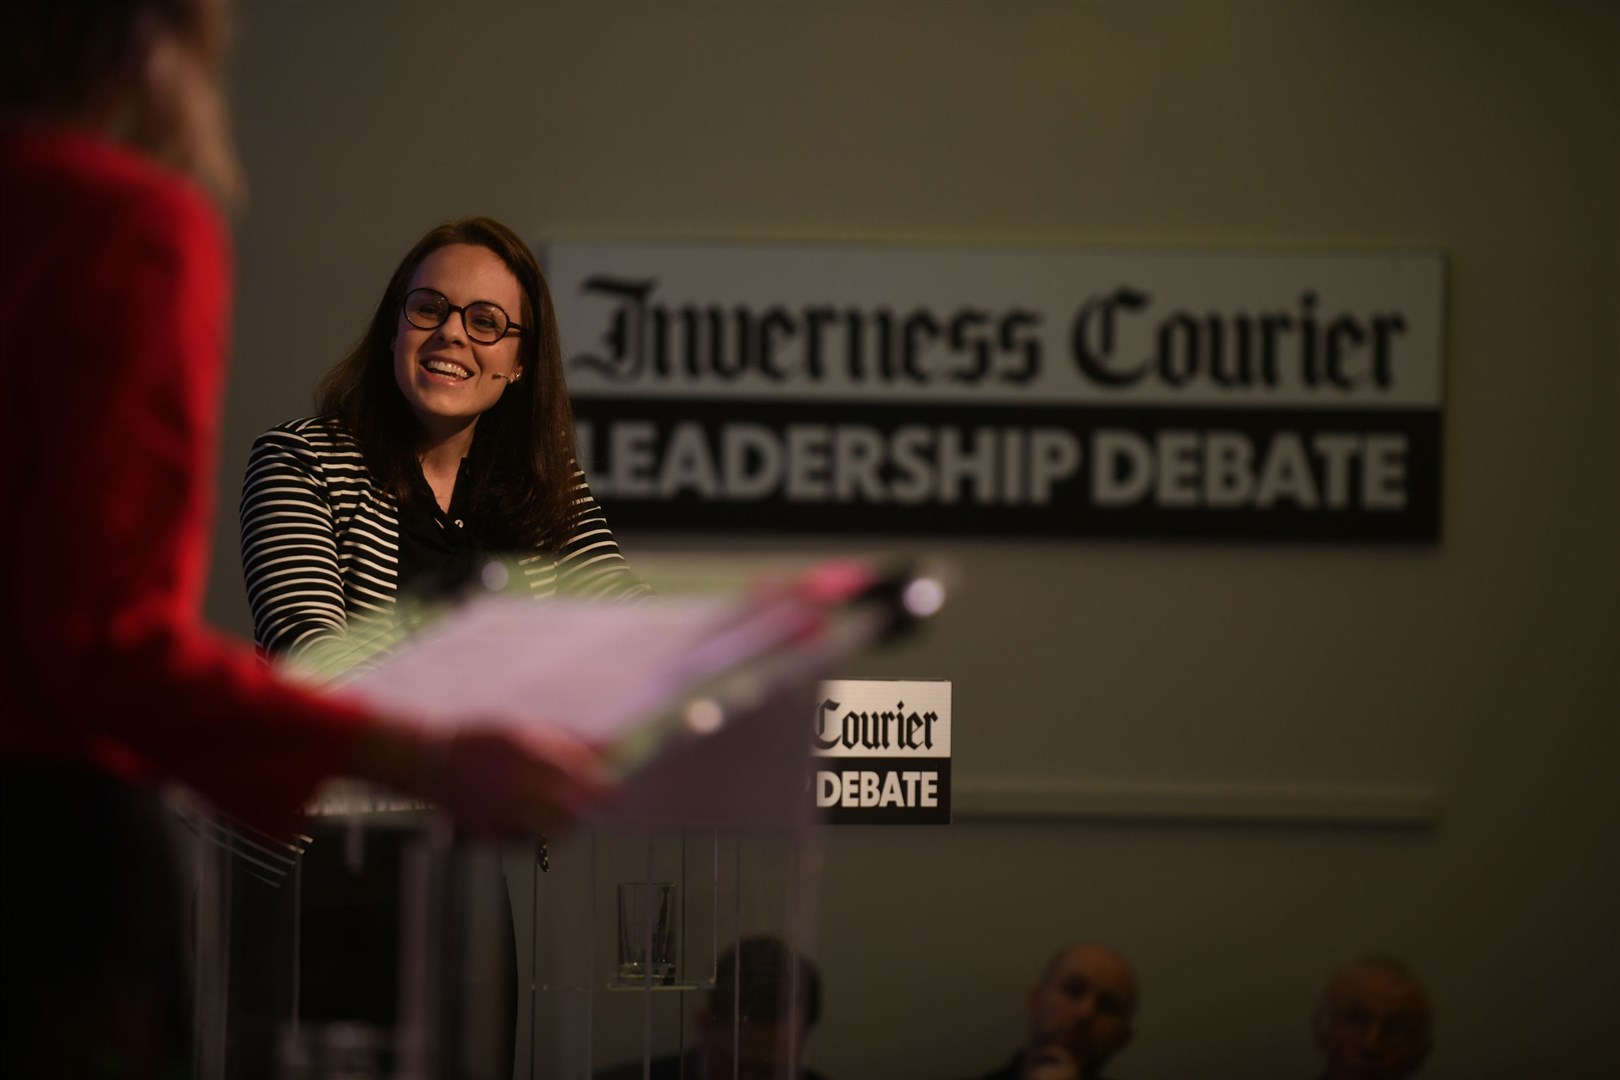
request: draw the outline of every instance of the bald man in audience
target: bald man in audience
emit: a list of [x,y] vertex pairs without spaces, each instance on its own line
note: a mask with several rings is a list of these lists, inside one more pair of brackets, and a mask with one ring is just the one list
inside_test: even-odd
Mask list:
[[1410,968],[1391,956],[1371,955],[1355,961],[1334,973],[1323,992],[1314,1016],[1314,1038],[1325,1059],[1322,1080],[1402,1080],[1417,1075],[1432,1049],[1432,1012],[1426,992]]
[[1004,1066],[983,1076],[980,1080],[1103,1080],[1103,1068],[1131,1041],[1138,996],[1135,975],[1123,955],[1108,946],[1090,943],[1067,946],[1051,956],[1038,981],[1027,991],[1026,1004],[1030,1027],[1029,1043]]

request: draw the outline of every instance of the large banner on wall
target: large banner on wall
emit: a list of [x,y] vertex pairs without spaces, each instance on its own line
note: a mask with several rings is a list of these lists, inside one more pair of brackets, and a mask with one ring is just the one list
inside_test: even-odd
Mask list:
[[906,251],[851,248],[552,244],[545,253],[576,411],[581,462],[617,526],[706,531],[1435,541],[1439,534],[1443,384],[1443,264],[1439,254],[1327,255]]

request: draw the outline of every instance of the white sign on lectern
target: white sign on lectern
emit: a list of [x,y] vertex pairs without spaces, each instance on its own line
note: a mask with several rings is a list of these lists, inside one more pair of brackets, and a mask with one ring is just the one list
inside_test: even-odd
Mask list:
[[948,680],[895,680],[830,680],[822,683],[812,725],[812,744],[817,757],[813,787],[816,808],[828,824],[950,824],[951,684]]

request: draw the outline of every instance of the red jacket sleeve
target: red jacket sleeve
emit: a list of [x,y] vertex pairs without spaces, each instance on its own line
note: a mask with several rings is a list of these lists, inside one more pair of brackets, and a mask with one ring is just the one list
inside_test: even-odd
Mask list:
[[63,353],[35,359],[55,387],[33,397],[56,415],[30,427],[58,436],[19,466],[33,472],[17,511],[23,526],[8,588],[27,620],[22,642],[33,716],[102,761],[126,753],[197,788],[225,809],[268,829],[284,829],[317,780],[343,768],[366,721],[362,713],[280,683],[247,648],[208,632],[199,619],[208,553],[230,281],[220,220],[194,191],[172,183],[149,188],[109,235],[98,236],[81,280],[34,304],[29,317],[55,329]]

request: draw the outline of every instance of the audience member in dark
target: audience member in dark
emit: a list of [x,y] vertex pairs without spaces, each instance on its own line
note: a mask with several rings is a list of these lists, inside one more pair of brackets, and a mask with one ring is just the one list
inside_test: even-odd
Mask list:
[[[805,1042],[821,1011],[821,979],[815,965],[773,936],[746,937],[719,958],[714,986],[695,1013],[696,1046],[684,1054],[654,1058],[650,1070],[651,1080],[824,1080],[818,1072],[801,1066]],[[640,1062],[609,1068],[596,1074],[597,1080],[641,1080],[645,1072]]]
[[1411,970],[1399,960],[1385,955],[1368,955],[1352,962],[1333,974],[1322,993],[1314,1015],[1314,1037],[1324,1059],[1323,1080],[1403,1080],[1418,1074],[1433,1046],[1431,1006],[1425,990]]
[[1117,951],[1101,944],[1076,944],[1059,950],[1050,957],[1037,982],[1027,991],[1026,1004],[1030,1026],[1029,1042],[1002,1067],[984,1075],[980,1080],[1101,1080],[1105,1066],[1131,1041],[1138,998],[1137,982],[1128,961]]

